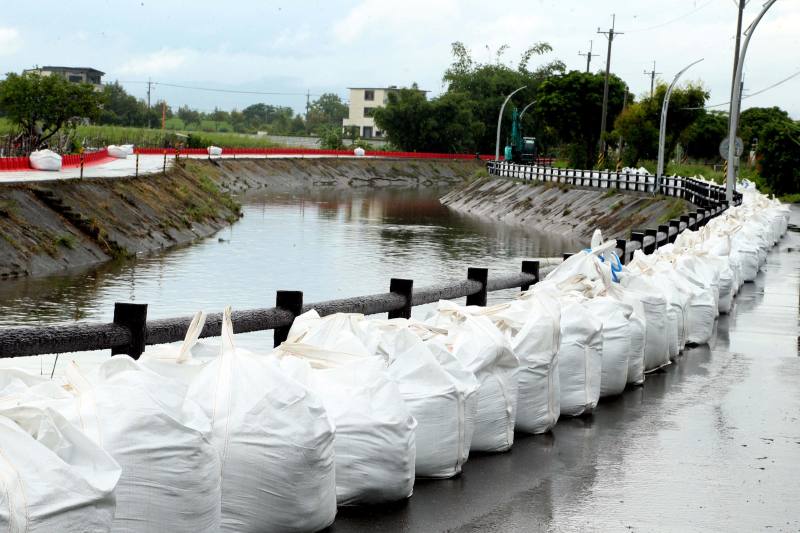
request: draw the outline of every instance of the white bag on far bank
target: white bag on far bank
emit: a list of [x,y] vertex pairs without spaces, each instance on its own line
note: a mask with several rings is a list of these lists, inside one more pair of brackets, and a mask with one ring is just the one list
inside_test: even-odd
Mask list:
[[107,532],[111,528],[115,507],[114,489],[120,477],[121,469],[111,456],[54,410],[47,408],[20,406],[0,409],[0,488],[0,530],[12,533],[40,533],[81,531],[92,532]]

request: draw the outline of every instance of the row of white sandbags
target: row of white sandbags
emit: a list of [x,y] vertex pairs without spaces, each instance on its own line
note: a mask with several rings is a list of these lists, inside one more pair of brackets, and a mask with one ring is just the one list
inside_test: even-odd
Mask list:
[[[198,532],[316,531],[332,524],[337,510],[334,471],[334,428],[319,398],[286,374],[274,358],[258,357],[234,348],[230,312],[225,312],[221,350],[212,357],[191,357],[191,350],[204,323],[197,315],[181,348],[156,350],[137,362],[126,356],[114,356],[91,374],[85,374],[72,362],[63,385],[18,371],[0,370],[0,424],[5,462],[0,465],[0,483],[19,488],[5,509],[0,500],[0,527],[10,525],[12,531],[80,531],[148,532],[155,531]],[[6,450],[6,435],[13,435],[18,444]]]

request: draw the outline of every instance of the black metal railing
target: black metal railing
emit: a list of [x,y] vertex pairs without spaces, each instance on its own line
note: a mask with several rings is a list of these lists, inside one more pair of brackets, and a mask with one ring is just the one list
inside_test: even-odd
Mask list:
[[[337,313],[388,314],[389,318],[410,317],[412,307],[466,296],[468,305],[486,306],[487,292],[515,288],[526,289],[540,280],[540,261],[523,261],[521,272],[491,277],[487,268],[468,268],[467,279],[446,284],[414,289],[412,280],[391,278],[389,292],[306,304],[301,291],[277,291],[275,307],[233,312],[234,333],[274,330],[274,345],[284,341],[295,317],[305,311],[315,309],[323,316]],[[112,354],[125,353],[137,359],[148,345],[181,341],[191,321],[191,316],[147,321],[147,304],[116,303],[112,323],[81,323],[53,326],[0,328],[0,358],[110,349]],[[696,230],[727,209],[723,188],[688,178],[664,178],[662,194],[684,198],[701,207],[655,228],[631,230],[630,240],[617,239],[617,251],[622,262],[626,263],[637,249],[650,254],[660,247],[675,240],[678,234],[687,229]],[[654,175],[638,176],[605,171],[592,174],[588,171],[519,165],[490,161],[488,170],[495,175],[564,183],[578,186],[608,188],[653,193]],[[220,336],[222,314],[208,315],[201,337]],[[737,205],[742,200],[739,193],[735,198]]]
[[[716,208],[726,202],[726,187],[690,178],[671,176],[662,177],[660,185],[656,186],[656,176],[652,174],[641,174],[637,173],[563,168],[555,168],[551,166],[523,165],[502,161],[487,161],[487,169],[490,175],[533,181],[560,183],[575,186],[665,195],[671,197],[682,198],[700,208]],[[734,205],[741,203],[741,193],[734,193]]]
[[[485,306],[488,292],[516,288],[526,289],[539,281],[539,261],[523,261],[521,272],[489,278],[487,268],[468,268],[467,279],[451,283],[414,289],[412,279],[391,279],[390,292],[304,304],[301,291],[277,291],[275,307],[240,311],[235,311],[232,315],[235,333],[274,330],[274,345],[285,340],[295,316],[313,308],[323,316],[338,313],[361,313],[367,315],[389,313],[389,318],[410,317],[412,307],[436,302],[442,299],[467,298],[467,304]],[[147,304],[116,303],[112,323],[79,323],[55,326],[0,328],[0,358],[110,349],[112,354],[125,353],[137,358],[147,345],[182,341],[191,321],[191,316],[147,321]],[[209,314],[200,337],[220,336],[222,314]]]

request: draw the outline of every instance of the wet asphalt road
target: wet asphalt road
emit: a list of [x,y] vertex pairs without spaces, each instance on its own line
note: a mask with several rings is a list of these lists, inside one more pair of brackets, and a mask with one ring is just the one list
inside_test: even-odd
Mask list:
[[[593,416],[577,419],[561,419],[551,435],[529,436],[518,434],[513,449],[508,454],[471,456],[460,478],[440,481],[417,480],[413,498],[394,507],[341,510],[331,532],[375,531],[390,532],[483,531],[800,531],[800,371],[798,313],[800,301],[800,233],[790,230],[769,255],[767,264],[755,283],[744,284],[730,316],[720,316],[713,345],[691,348],[666,371],[648,376],[645,386],[628,390],[618,398],[602,401]],[[793,209],[791,224],[800,225],[800,209]]]

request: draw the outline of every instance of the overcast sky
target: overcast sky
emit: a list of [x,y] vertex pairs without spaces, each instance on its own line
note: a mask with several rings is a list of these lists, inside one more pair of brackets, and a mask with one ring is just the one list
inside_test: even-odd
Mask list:
[[[535,62],[563,59],[570,69],[585,69],[585,59],[579,56],[594,41],[593,71],[604,68],[607,41],[597,28],[608,29],[615,12],[617,30],[625,33],[614,40],[611,69],[628,83],[637,96],[649,90],[649,78],[643,73],[655,63],[661,79],[669,79],[690,61],[705,58],[685,75],[685,79],[700,80],[711,93],[710,105],[729,100],[736,17],[735,0],[404,0],[293,1],[251,0],[208,1],[204,0],[44,0],[29,2],[5,0],[0,19],[0,63],[4,71],[17,71],[37,65],[90,66],[106,72],[105,81],[120,80],[131,93],[143,98],[148,80],[193,86],[282,93],[334,92],[346,99],[348,86],[419,85],[435,94],[442,91],[441,75],[450,62],[450,43],[458,39],[468,45],[476,59],[487,61],[502,44],[510,45],[504,59],[515,64],[521,52],[533,42],[547,41],[555,50]],[[758,91],[800,71],[800,0],[778,0],[754,33],[745,64],[745,94]],[[173,108],[186,104],[203,109],[243,107],[261,101],[303,109],[306,96],[233,95],[156,86],[152,98],[165,98]],[[778,87],[744,101],[744,107],[778,105],[800,119],[800,75]],[[762,2],[750,0],[745,13],[745,26],[759,12]]]

